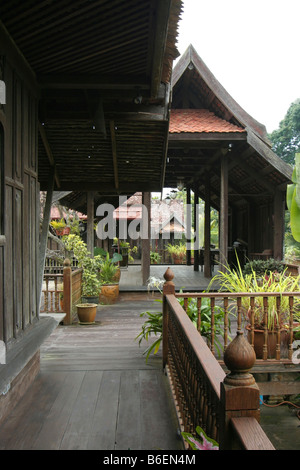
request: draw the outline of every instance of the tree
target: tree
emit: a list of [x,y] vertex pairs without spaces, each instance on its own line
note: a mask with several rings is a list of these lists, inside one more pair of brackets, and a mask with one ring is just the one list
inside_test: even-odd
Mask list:
[[280,123],[279,128],[271,133],[269,137],[273,145],[272,150],[287,163],[294,165],[294,160],[295,154],[300,151],[300,98],[291,104],[284,119]]
[[293,173],[292,180],[292,184],[288,185],[287,192],[287,205],[290,212],[290,217],[291,231],[293,236],[296,241],[300,242],[300,153],[296,153],[295,158],[295,167]]

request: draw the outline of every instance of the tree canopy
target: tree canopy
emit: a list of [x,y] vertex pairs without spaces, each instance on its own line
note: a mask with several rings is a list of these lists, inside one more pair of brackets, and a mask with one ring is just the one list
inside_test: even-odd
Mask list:
[[287,163],[294,165],[295,155],[298,152],[300,152],[300,98],[291,104],[284,119],[280,123],[279,128],[271,133],[269,137],[273,145],[272,147],[273,151]]

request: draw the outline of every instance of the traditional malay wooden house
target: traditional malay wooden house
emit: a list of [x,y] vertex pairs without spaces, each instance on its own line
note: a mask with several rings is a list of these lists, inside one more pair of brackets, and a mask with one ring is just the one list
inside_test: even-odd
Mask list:
[[[181,10],[181,1],[134,0],[97,2],[70,0],[59,2],[13,1],[0,3],[0,83],[5,86],[6,95],[4,100],[1,86],[0,124],[0,341],[6,352],[5,364],[0,365],[0,421],[16,401],[20,398],[39,370],[39,346],[56,325],[53,319],[39,315],[40,290],[50,213],[52,191],[84,191],[93,202],[92,192],[101,189],[101,200],[120,194],[131,194],[137,191],[156,191],[161,189],[167,149],[170,97],[170,82],[173,60],[178,54],[176,47],[177,26]],[[43,229],[39,239],[39,190],[47,192],[47,196]],[[89,204],[89,213],[93,214],[93,205]]]
[[[219,225],[220,229],[219,244],[220,262],[226,262],[233,252],[233,245],[239,243],[249,258],[255,254],[264,252],[277,259],[283,259],[284,220],[286,185],[290,181],[292,169],[273,152],[264,126],[251,117],[234,100],[217,80],[198,55],[191,44],[174,67],[172,78],[172,105],[170,117],[168,156],[164,181],[165,187],[176,187],[179,181],[183,182],[188,191],[188,203],[190,190],[194,190],[196,202],[200,196],[205,202],[205,274],[210,277],[210,206],[219,211]],[[198,270],[199,262],[195,252],[195,269]]]

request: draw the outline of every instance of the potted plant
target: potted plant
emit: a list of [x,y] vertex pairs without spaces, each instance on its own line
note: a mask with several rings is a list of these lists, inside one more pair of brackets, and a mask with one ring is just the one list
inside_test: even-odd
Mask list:
[[[248,334],[248,340],[252,343],[252,330],[254,335],[253,345],[258,359],[262,358],[264,339],[265,326],[267,326],[268,334],[268,358],[275,358],[275,354],[277,339],[277,332],[279,327],[281,337],[281,342],[283,346],[289,342],[289,332],[288,328],[289,320],[289,298],[285,296],[281,296],[281,309],[279,314],[277,308],[276,297],[268,296],[267,325],[265,322],[265,313],[263,296],[255,298],[255,304],[251,306],[250,297],[242,297],[242,308],[246,324],[245,327]],[[224,272],[219,271],[217,275],[213,277],[208,289],[210,289],[212,284],[219,283],[219,291],[238,293],[244,292],[255,293],[266,292],[270,293],[295,292],[299,291],[299,286],[300,276],[296,277],[286,275],[286,269],[282,272],[266,272],[263,274],[259,271],[259,277],[253,267],[249,274],[243,272],[237,259],[237,270],[226,267]],[[295,299],[296,305],[299,305],[299,299]]]
[[175,264],[183,264],[184,261],[186,256],[186,245],[183,243],[178,244],[174,245],[169,243],[167,246],[167,251],[172,257]]
[[112,258],[110,258],[108,253],[101,265],[100,274],[100,278],[101,286],[100,295],[99,299],[101,303],[108,304],[115,303],[119,295],[118,266],[116,263],[122,260],[122,254],[114,253]]
[[64,245],[68,251],[72,251],[78,262],[78,267],[83,268],[82,279],[82,301],[85,303],[99,303],[99,292],[101,284],[99,273],[102,265],[103,259],[99,254],[91,258],[91,253],[87,250],[87,246],[79,236],[74,234],[71,234],[64,239]]
[[151,251],[150,254],[150,260],[152,264],[158,264],[161,260],[161,255],[160,257],[159,253]]
[[66,223],[63,217],[59,221],[55,220],[51,221],[50,224],[54,229],[56,231],[56,235],[61,236],[68,235],[70,232],[70,228]]

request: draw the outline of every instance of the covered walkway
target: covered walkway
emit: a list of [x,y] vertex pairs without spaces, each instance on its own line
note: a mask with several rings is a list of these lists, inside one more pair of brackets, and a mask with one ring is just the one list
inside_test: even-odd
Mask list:
[[156,310],[161,307],[151,300],[130,297],[132,301],[121,301],[113,306],[99,306],[95,325],[85,325],[59,326],[44,344],[41,350],[41,371],[26,394],[3,424],[0,431],[0,449],[5,450],[161,450],[183,449],[177,433],[177,418],[169,394],[167,379],[162,372],[162,362],[161,357],[150,358],[147,364],[142,353],[146,344],[139,346],[135,338],[140,331],[143,321],[140,317],[140,313],[148,309]]

